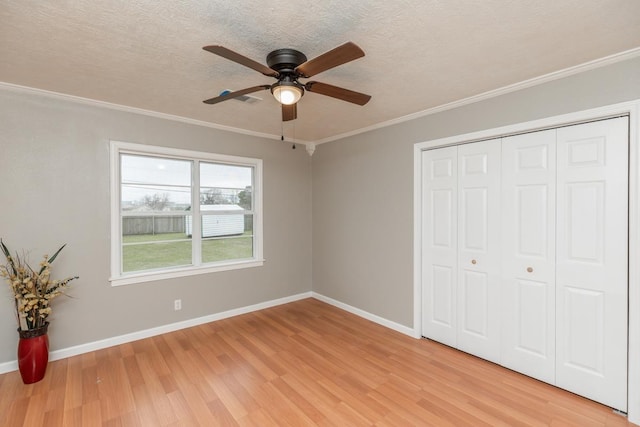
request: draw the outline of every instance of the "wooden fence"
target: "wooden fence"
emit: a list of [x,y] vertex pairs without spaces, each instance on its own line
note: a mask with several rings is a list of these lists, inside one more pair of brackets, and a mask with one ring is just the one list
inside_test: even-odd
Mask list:
[[135,217],[123,217],[122,230],[123,235],[161,234],[166,233],[185,233],[185,216],[151,216],[147,217],[137,216]]

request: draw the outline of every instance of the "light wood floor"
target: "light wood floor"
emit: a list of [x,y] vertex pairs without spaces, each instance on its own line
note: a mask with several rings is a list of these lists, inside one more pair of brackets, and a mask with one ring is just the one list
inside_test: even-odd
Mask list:
[[0,375],[0,426],[244,426],[432,426],[630,426],[624,417],[613,413],[611,409],[431,341],[410,338],[313,299],[309,299],[50,363],[44,380],[34,385],[23,385],[17,372]]

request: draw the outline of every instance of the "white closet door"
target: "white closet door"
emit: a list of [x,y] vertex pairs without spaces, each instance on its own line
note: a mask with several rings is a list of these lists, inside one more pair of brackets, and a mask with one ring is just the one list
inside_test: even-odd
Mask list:
[[427,337],[451,346],[456,347],[456,331],[457,243],[457,146],[422,152],[422,217],[422,333]]
[[500,350],[500,247],[500,153],[501,141],[498,139],[458,146],[458,272],[458,348],[491,361],[498,361]]
[[503,271],[502,294],[502,318],[501,363],[507,367],[550,383],[555,382],[555,213],[556,163],[556,130],[548,130],[504,138],[502,148],[502,267]]
[[557,344],[556,385],[626,412],[627,345],[628,175],[628,118],[618,118],[558,129],[558,159],[557,264]]

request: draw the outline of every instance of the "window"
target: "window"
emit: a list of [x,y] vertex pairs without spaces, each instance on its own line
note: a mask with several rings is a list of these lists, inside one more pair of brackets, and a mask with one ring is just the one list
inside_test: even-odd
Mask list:
[[262,265],[261,177],[262,163],[259,159],[236,157],[111,141],[111,197],[112,223],[111,280],[113,285],[119,285],[196,274]]

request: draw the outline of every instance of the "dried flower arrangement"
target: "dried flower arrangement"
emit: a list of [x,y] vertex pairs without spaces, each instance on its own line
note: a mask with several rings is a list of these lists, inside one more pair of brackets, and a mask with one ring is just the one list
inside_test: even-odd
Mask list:
[[51,311],[50,303],[56,297],[62,295],[70,282],[79,277],[73,276],[61,280],[51,280],[51,264],[66,245],[59,248],[51,257],[45,254],[39,268],[36,272],[27,262],[26,255],[21,256],[12,254],[0,238],[0,248],[6,257],[6,265],[0,265],[0,276],[6,279],[12,289],[15,299],[15,308],[19,329],[23,331],[37,329],[45,326]]

